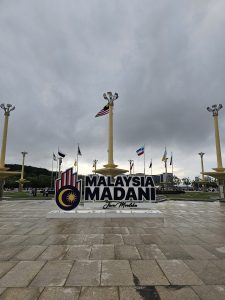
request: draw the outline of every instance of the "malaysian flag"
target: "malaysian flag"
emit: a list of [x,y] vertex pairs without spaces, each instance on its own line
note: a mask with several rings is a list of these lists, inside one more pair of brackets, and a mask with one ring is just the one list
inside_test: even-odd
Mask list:
[[95,117],[99,117],[105,115],[109,113],[109,104],[108,104],[104,106],[103,109],[98,112]]
[[137,155],[139,156],[143,154],[144,154],[144,146],[143,146],[137,150],[136,151]]

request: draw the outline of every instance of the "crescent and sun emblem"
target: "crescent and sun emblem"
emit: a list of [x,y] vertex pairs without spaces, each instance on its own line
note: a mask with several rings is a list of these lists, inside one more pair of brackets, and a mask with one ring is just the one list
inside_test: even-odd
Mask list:
[[59,207],[64,210],[71,210],[77,207],[80,201],[80,194],[79,190],[75,187],[70,185],[66,185],[66,186],[61,187],[56,194],[56,202]]

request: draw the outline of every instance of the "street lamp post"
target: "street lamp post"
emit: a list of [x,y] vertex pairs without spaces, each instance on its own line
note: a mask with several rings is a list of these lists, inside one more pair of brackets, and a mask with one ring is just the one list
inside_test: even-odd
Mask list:
[[109,109],[109,118],[108,135],[108,164],[110,165],[114,165],[113,156],[113,110],[114,102],[117,98],[118,100],[118,93],[115,93],[114,95],[110,92],[106,93],[108,94],[104,93],[103,95],[104,99],[108,101]]
[[3,170],[7,170],[7,168],[5,168],[5,164],[6,148],[7,140],[8,126],[8,122],[10,114],[10,112],[14,110],[15,108],[15,106],[13,106],[10,104],[4,105],[6,104],[1,104],[0,107],[1,108],[4,110],[4,123],[2,139],[1,157],[0,160],[0,169]]
[[95,159],[93,162],[94,173],[96,174],[97,162],[99,161]]
[[207,107],[207,109],[208,111],[213,113],[214,122],[215,136],[216,149],[217,159],[217,168],[214,170],[219,171],[223,171],[222,158],[221,152],[220,139],[219,129],[218,120],[218,114],[219,110],[223,108],[222,104],[218,104],[220,105],[212,105],[212,107]]
[[15,176],[20,174],[20,172],[14,171],[10,171],[8,170],[10,169],[5,167],[6,148],[7,140],[8,126],[8,122],[10,114],[10,112],[14,110],[15,106],[10,105],[12,104],[2,104],[1,103],[0,108],[4,110],[4,122],[2,138],[1,156],[0,159],[0,200],[2,199],[3,193],[4,180],[8,177],[11,176]]
[[128,172],[126,171],[128,170],[116,168],[118,167],[115,163],[114,165],[113,154],[113,113],[114,101],[119,98],[118,97],[118,93],[112,94],[112,92],[108,92],[103,94],[104,99],[109,102],[108,103],[109,111],[108,131],[108,163],[101,169],[97,169],[96,172],[105,176],[110,176],[114,177],[123,173]]
[[224,201],[224,188],[225,172],[225,168],[223,168],[221,151],[220,138],[219,129],[218,118],[218,114],[219,110],[223,108],[222,104],[216,105],[212,105],[212,107],[207,107],[208,112],[212,112],[214,120],[215,140],[216,147],[217,163],[217,168],[213,168],[213,170],[216,172],[204,172],[204,175],[208,175],[214,177],[218,179],[219,186],[219,190],[220,196],[221,201]]
[[199,153],[198,153],[201,159],[201,169],[202,179],[200,183],[202,183],[202,187],[205,192],[205,183],[206,183],[204,175],[204,170],[203,155],[204,157],[205,153],[201,152]]
[[130,165],[130,174],[131,176],[132,169],[134,165],[134,160],[128,160],[128,161]]
[[19,181],[19,192],[22,192],[23,190],[23,184],[28,181],[24,179],[24,168],[25,156],[29,153],[24,151],[22,153],[21,151],[22,157],[22,164],[21,177]]
[[201,152],[197,154],[201,155],[200,156],[201,160],[201,167],[202,173],[201,171],[202,175],[202,181],[204,181],[205,180],[204,175],[204,170],[203,157],[205,153]]

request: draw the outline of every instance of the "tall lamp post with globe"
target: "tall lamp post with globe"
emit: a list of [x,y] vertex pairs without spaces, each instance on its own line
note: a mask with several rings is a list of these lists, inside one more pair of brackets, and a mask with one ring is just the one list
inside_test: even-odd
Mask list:
[[9,168],[6,168],[5,166],[6,146],[7,142],[8,126],[8,122],[11,111],[15,110],[15,106],[13,106],[10,104],[1,104],[0,107],[4,112],[4,122],[2,138],[1,156],[0,159],[0,199],[2,198],[3,192],[4,181],[7,177],[12,176],[14,176],[20,174],[20,172],[14,171],[9,171]]
[[213,107],[207,107],[207,110],[212,113],[214,120],[215,140],[216,147],[217,163],[217,168],[213,168],[213,170],[216,172],[203,172],[204,175],[206,175],[214,177],[218,179],[219,186],[219,190],[220,196],[221,201],[225,201],[224,192],[225,169],[225,168],[223,168],[221,151],[220,138],[219,129],[218,118],[218,114],[219,110],[223,108],[222,104],[216,105],[217,104],[213,105],[211,106]]
[[204,174],[204,169],[203,156],[206,154],[202,152],[201,152],[199,153],[198,153],[201,159],[201,170],[202,178],[199,183],[202,184],[203,191],[205,191],[206,187],[207,180],[206,182]]
[[29,182],[28,180],[24,179],[24,168],[25,156],[29,153],[24,151],[22,153],[21,151],[22,157],[22,163],[21,178],[16,182],[19,182],[19,192],[22,192],[23,191],[23,187],[24,183]]
[[104,99],[108,102],[109,110],[108,132],[108,163],[101,169],[97,169],[96,172],[105,176],[111,176],[113,177],[129,171],[127,170],[116,168],[118,167],[115,163],[114,165],[113,154],[113,113],[114,101],[119,98],[118,97],[118,93],[112,94],[112,92],[108,92],[103,94]]

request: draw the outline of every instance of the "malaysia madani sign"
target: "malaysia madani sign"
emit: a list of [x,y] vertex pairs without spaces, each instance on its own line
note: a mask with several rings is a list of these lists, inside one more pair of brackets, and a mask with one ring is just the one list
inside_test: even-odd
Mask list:
[[[82,197],[84,202],[88,202],[101,201],[106,203],[107,207],[137,207],[135,202],[144,201],[150,202],[156,200],[156,191],[154,182],[151,176],[118,176],[114,178],[96,175],[92,176],[86,176],[84,183],[84,195],[82,192],[82,181],[78,179],[77,173],[73,173],[73,169],[71,167],[61,174],[60,178],[55,181],[55,196],[56,204],[63,210],[69,211],[74,209],[79,205]],[[112,204],[115,200],[117,203]],[[104,205],[103,208],[107,208]]]
[[96,176],[86,176],[86,179],[84,193],[84,197],[85,201],[139,201],[154,201],[156,197],[156,191],[155,187],[154,182],[151,176],[118,176],[113,179],[112,177]]

